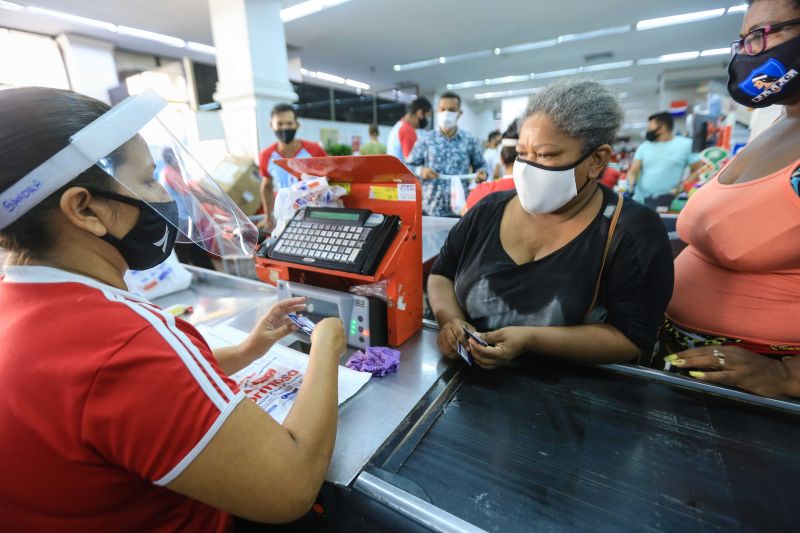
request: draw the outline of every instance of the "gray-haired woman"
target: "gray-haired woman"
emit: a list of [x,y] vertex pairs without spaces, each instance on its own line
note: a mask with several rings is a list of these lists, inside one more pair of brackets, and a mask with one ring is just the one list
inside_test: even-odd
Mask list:
[[[617,101],[604,85],[591,81],[569,81],[550,86],[532,97],[522,123],[514,172],[516,191],[498,192],[479,202],[451,231],[428,280],[429,303],[441,327],[438,344],[445,357],[457,357],[460,343],[482,368],[496,368],[523,354],[535,354],[595,363],[628,361],[651,351],[674,285],[672,259],[667,234],[656,213],[645,206],[623,200],[596,181],[608,163],[623,114]],[[464,329],[483,331],[486,348],[466,336]]]

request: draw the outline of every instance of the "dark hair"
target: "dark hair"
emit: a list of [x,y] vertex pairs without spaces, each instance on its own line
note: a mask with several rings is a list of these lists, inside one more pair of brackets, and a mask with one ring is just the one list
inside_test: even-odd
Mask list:
[[293,106],[289,104],[283,103],[279,103],[273,107],[271,114],[271,118],[272,118],[281,113],[290,112],[291,111],[296,121],[297,116],[296,112]]
[[[35,87],[22,88],[9,88],[0,90],[0,193],[5,191],[56,153],[68,145],[70,137],[108,111],[109,106],[88,96],[65,90]],[[13,223],[0,231],[0,247],[39,259],[54,246],[54,238],[50,226],[53,210],[58,207],[62,194],[71,187],[90,187],[102,190],[116,191],[115,182],[113,178],[94,165],[48,197]]]
[[648,117],[648,121],[654,121],[661,125],[665,126],[669,131],[672,131],[674,127],[674,119],[669,112],[659,112]]
[[408,105],[408,112],[414,115],[417,111],[422,110],[427,113],[428,111],[432,111],[432,105],[430,101],[424,96],[418,97]]
[[494,130],[488,134],[487,140],[490,141],[494,138],[500,136],[501,136],[501,134],[499,130]]
[[450,91],[446,91],[440,95],[440,100],[443,99],[455,99],[458,101],[459,109],[461,106],[461,97],[457,93]]
[[[504,165],[507,166],[513,164],[517,157],[517,151],[516,147],[510,146],[504,146],[501,151],[501,159]],[[519,130],[521,119],[517,117],[509,126],[503,135],[503,139],[510,139],[519,140]]]
[[372,136],[378,136],[379,134],[379,128],[377,124],[371,124],[369,127],[369,135]]

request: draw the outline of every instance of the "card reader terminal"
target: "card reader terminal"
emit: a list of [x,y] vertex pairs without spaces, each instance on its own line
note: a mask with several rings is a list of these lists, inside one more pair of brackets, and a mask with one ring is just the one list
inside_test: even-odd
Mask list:
[[261,255],[276,260],[302,264],[339,271],[369,275],[373,274],[398,231],[401,219],[395,215],[383,215],[364,209],[324,208],[309,207],[297,211],[284,230],[271,247],[260,251]]

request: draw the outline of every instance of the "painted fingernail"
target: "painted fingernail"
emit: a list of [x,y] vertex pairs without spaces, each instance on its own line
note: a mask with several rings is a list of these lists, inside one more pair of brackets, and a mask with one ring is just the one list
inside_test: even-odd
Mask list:
[[678,355],[677,354],[673,354],[664,358],[664,361],[667,362],[672,362],[678,359]]
[[703,379],[705,378],[705,374],[704,372],[696,371],[690,371],[689,374],[692,377],[699,379]]
[[681,366],[685,364],[685,360],[681,359],[678,359],[671,361],[671,364],[675,366]]

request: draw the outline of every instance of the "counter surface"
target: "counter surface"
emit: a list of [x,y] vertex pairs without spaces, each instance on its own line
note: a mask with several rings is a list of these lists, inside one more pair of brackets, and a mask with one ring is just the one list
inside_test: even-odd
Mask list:
[[[436,332],[423,329],[403,345],[400,366],[396,374],[380,378],[372,378],[362,390],[340,407],[335,450],[326,480],[337,485],[349,485],[379,448],[402,424],[414,408],[452,364],[441,359],[436,348]],[[191,289],[157,299],[155,303],[163,307],[175,304],[193,305],[194,312],[185,318],[194,325],[226,325],[248,332],[277,299],[274,288],[266,284],[187,266],[195,277]],[[281,343],[290,344],[296,340],[291,336]]]

